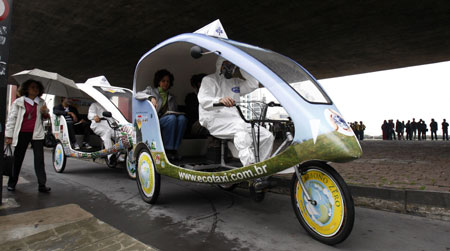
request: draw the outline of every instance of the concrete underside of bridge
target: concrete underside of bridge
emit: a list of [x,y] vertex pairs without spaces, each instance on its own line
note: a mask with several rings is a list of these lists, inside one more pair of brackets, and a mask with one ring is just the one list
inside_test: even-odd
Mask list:
[[320,79],[444,61],[450,60],[450,1],[397,0],[393,1],[188,1],[155,1],[141,0],[87,1],[21,0],[14,1],[12,21],[9,74],[26,69],[37,68],[57,72],[78,82],[83,82],[89,77],[105,75],[113,85],[131,87],[135,66],[142,55],[163,40],[181,33],[192,32],[216,19],[220,19],[229,38],[273,50],[290,57],[300,63],[316,77]]

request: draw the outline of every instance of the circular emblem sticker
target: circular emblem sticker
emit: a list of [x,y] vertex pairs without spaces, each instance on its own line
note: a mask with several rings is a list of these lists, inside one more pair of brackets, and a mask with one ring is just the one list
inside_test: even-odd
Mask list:
[[7,1],[8,0],[0,0],[0,21],[2,21],[7,18],[7,17],[9,13],[9,5]]
[[339,113],[331,109],[326,109],[324,112],[326,119],[329,123],[334,129],[336,131],[342,134],[349,136],[353,136],[354,134],[351,128],[350,127],[342,117]]

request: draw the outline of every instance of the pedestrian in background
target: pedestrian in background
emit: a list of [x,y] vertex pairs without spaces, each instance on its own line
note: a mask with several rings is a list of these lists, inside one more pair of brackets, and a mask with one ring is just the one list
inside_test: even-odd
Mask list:
[[389,130],[388,139],[391,140],[396,140],[395,125],[393,121],[393,119],[392,119],[390,120],[389,121]]
[[38,191],[48,193],[51,189],[46,186],[46,174],[45,170],[43,146],[45,134],[42,119],[49,118],[48,110],[44,100],[40,98],[44,90],[42,83],[30,79],[23,83],[19,89],[20,97],[13,102],[6,125],[5,138],[5,144],[11,144],[15,147],[14,154],[14,166],[12,175],[9,177],[7,191],[14,191],[18,180],[22,164],[29,144],[33,146],[34,162],[34,167],[38,182]]
[[389,132],[388,128],[389,126],[386,120],[385,119],[381,127],[382,131],[382,136],[383,140],[387,140],[388,138],[388,130]]
[[406,130],[406,140],[412,140],[412,129],[410,120],[408,120],[405,126]]
[[443,119],[442,125],[442,129],[443,133],[442,134],[443,140],[449,140],[448,135],[448,128],[449,124],[446,121],[446,119]]
[[400,140],[402,139],[403,126],[401,122],[397,119],[396,122],[395,126],[395,130],[397,134],[397,139]]
[[417,127],[418,125],[416,121],[415,122],[415,118],[413,118],[411,124],[411,128],[413,135],[413,139],[416,140]]
[[361,120],[359,125],[360,135],[360,140],[364,140],[364,131],[366,128],[366,127]]
[[355,136],[356,134],[357,139],[360,139],[361,135],[360,137],[361,133],[361,129],[360,126],[356,120],[353,124],[354,128]]
[[421,118],[417,123],[416,128],[417,126],[417,136],[418,140],[422,140],[422,136],[423,128],[422,124],[423,122]]
[[437,140],[437,134],[438,126],[437,122],[433,119],[431,119],[430,127],[431,133],[431,139],[434,140],[434,139]]
[[428,130],[427,125],[424,120],[420,120],[422,121],[421,124],[421,130],[422,140],[426,140],[426,133]]

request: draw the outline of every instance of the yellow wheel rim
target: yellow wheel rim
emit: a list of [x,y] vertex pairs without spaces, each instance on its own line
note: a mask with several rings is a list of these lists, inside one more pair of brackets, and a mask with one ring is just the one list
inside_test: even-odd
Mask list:
[[299,183],[296,184],[296,192],[295,197],[297,201],[297,206],[303,218],[312,230],[321,235],[326,237],[335,235],[341,228],[344,218],[345,207],[341,192],[336,182],[332,177],[321,171],[316,169],[309,169],[302,177],[305,188],[309,194],[317,203],[316,205],[312,205],[306,198]]
[[145,152],[139,155],[138,168],[140,184],[142,190],[147,197],[151,197],[153,195],[155,186],[155,178],[154,168],[152,160],[150,156],[147,152]]

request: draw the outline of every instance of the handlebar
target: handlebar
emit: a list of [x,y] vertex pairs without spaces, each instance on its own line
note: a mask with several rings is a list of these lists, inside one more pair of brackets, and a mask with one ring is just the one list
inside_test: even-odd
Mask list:
[[[267,103],[256,101],[252,102],[235,102],[235,105],[233,106],[238,106],[242,104],[254,103],[258,103],[263,104],[270,107],[281,107],[282,105],[278,103],[276,103],[272,101],[266,104]],[[217,107],[226,106],[222,103],[215,103],[214,102],[213,107]]]
[[[247,123],[252,123],[264,124],[265,122],[272,123],[276,123],[281,121],[275,120],[267,120],[266,118],[267,108],[270,107],[282,107],[282,105],[278,103],[276,103],[272,101],[268,103],[266,103],[258,101],[249,101],[245,102],[235,102],[234,106],[236,107],[241,118]],[[264,108],[262,110],[263,114],[260,117],[260,119],[257,119],[247,120],[243,114],[241,109],[240,106],[244,104],[248,104],[250,103],[257,103],[261,105],[264,105]],[[213,107],[221,107],[226,106],[222,103],[213,103]],[[250,109],[252,108],[248,108],[246,109]]]
[[[102,120],[106,120],[108,124],[111,128],[115,130],[119,128],[119,124],[118,126],[117,122],[113,121],[111,122],[109,118],[108,118],[103,117],[99,119]],[[115,120],[112,118],[111,118],[111,119]]]

